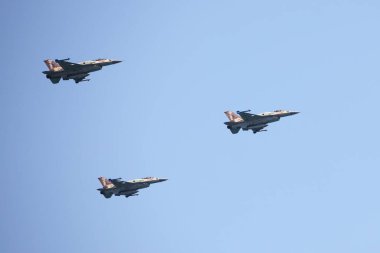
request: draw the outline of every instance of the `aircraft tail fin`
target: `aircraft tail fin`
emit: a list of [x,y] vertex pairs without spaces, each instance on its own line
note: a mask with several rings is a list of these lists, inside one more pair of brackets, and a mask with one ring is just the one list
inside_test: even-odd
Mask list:
[[45,60],[44,61],[44,62],[48,68],[49,70],[54,72],[63,70],[63,69],[58,63],[53,60],[49,59]]
[[115,187],[113,183],[111,181],[104,177],[100,177],[98,178],[104,189],[109,189]]
[[231,122],[240,122],[244,121],[240,116],[235,113],[231,111],[228,111],[224,112],[227,117],[230,121]]

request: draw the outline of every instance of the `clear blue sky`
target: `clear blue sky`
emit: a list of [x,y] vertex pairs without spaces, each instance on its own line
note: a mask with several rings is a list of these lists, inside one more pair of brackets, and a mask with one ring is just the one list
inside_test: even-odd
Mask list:
[[[0,198],[0,253],[133,252],[199,253],[220,252],[301,253],[380,252],[380,170],[379,132],[380,54],[380,2],[375,0],[267,1],[180,0],[164,1],[1,1],[0,6],[1,35],[0,134],[0,164],[2,187]],[[41,72],[45,70],[44,58],[67,58],[78,61],[103,57],[123,60],[123,62],[92,74],[91,81],[77,85],[71,80],[53,86]],[[302,111],[297,115],[268,126],[268,132],[253,135],[247,131],[233,136],[224,126],[224,111],[252,109],[257,113],[281,108]],[[141,191],[138,197],[105,199],[95,190],[100,187],[97,176],[132,178],[148,176],[166,177],[168,181]]]

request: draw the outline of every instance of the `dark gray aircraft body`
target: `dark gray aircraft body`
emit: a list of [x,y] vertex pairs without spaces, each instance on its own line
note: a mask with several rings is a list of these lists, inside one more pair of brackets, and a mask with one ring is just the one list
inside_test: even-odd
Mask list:
[[269,123],[275,122],[280,120],[280,118],[297,114],[300,112],[281,110],[276,110],[272,112],[265,112],[260,114],[256,114],[248,113],[251,111],[249,110],[245,111],[237,111],[237,115],[233,112],[229,111],[224,112],[230,121],[224,123],[231,132],[233,134],[239,133],[240,129],[244,131],[252,130],[254,134],[255,133],[265,131],[267,131],[263,129],[268,126]]
[[118,196],[123,195],[126,197],[137,196],[138,190],[141,189],[146,188],[150,186],[150,184],[162,182],[168,179],[162,179],[154,177],[148,177],[126,181],[121,180],[121,178],[115,179],[108,179],[104,177],[98,177],[99,180],[103,187],[104,188],[96,189],[106,198],[111,198],[113,195]]
[[46,76],[53,84],[57,84],[61,79],[66,80],[73,79],[77,83],[84,81],[88,81],[91,79],[86,79],[90,72],[101,70],[103,66],[111,65],[122,62],[114,60],[106,59],[100,59],[75,63],[69,62],[69,57],[68,59],[58,60],[56,59],[55,61],[48,59],[44,61],[50,71],[43,71],[42,73],[46,75]]

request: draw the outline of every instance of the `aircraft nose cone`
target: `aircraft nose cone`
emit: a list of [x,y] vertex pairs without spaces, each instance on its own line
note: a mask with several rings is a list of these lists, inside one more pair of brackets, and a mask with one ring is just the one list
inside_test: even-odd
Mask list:
[[113,64],[121,63],[122,61],[117,60],[113,60],[112,63]]
[[294,115],[299,113],[301,112],[294,111],[290,113],[292,114],[290,115]]
[[167,179],[159,179],[159,182],[163,182],[169,180]]

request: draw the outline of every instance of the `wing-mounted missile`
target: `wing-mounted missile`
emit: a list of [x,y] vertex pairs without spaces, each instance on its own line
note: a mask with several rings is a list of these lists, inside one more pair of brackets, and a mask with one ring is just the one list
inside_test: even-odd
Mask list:
[[56,62],[63,61],[69,61],[70,59],[71,58],[68,58],[64,59],[60,59],[62,60],[56,59],[55,60]]
[[133,196],[139,196],[139,194],[132,194],[130,195],[126,195],[125,197],[127,198]]
[[252,130],[254,134],[260,132],[264,132],[269,131],[267,129],[263,129],[257,130],[256,131],[252,129]]
[[112,179],[108,179],[111,181],[121,181],[123,179],[121,178],[116,178]]
[[244,111],[237,111],[237,114],[244,113],[248,113],[252,111],[250,110],[246,110]]
[[268,124],[262,124],[256,125],[252,124],[254,125],[249,125],[246,127],[248,130],[253,129],[260,129],[264,128],[268,126]]

